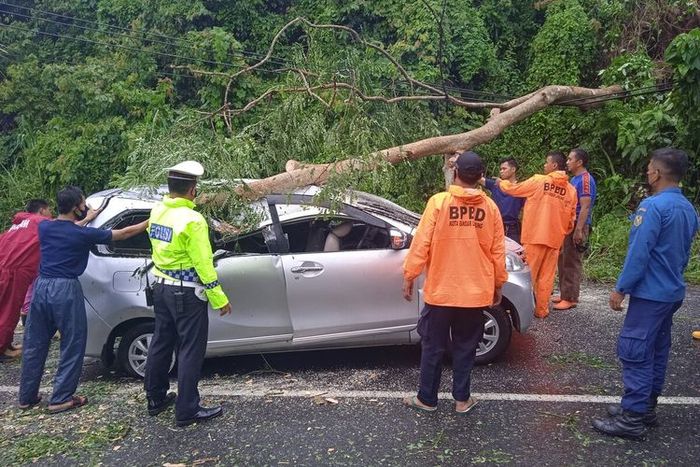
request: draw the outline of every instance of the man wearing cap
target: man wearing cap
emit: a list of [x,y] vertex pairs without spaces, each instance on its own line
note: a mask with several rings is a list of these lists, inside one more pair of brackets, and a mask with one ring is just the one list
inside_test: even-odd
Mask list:
[[[208,231],[208,224],[202,215],[194,210],[197,180],[204,172],[202,165],[194,161],[186,161],[169,168],[168,179],[169,194],[151,212],[148,230],[152,246],[153,272],[157,279],[153,289],[155,328],[146,365],[145,386],[148,402],[148,413],[153,416],[162,412],[176,400],[176,422],[179,427],[219,416],[224,412],[220,406],[208,408],[201,406],[197,387],[207,345],[208,325],[207,302],[223,316],[231,312],[231,306],[217,279]],[[168,393],[169,383],[168,375],[173,351],[177,347],[178,377],[178,395]]]
[[453,342],[453,394],[456,413],[467,413],[476,403],[470,392],[470,377],[476,354],[477,347],[483,336],[485,320],[483,310],[501,302],[501,288],[506,281],[504,233],[502,219],[497,206],[477,185],[483,176],[484,170],[481,158],[475,153],[470,151],[460,154],[454,161],[454,181],[447,191],[434,195],[427,204],[404,264],[403,294],[406,300],[412,300],[414,293],[414,280],[425,270],[424,298],[426,302],[417,325],[422,344],[420,387],[417,395],[404,399],[404,404],[415,409],[431,412],[437,409],[442,360],[450,334]]
[[536,303],[535,316],[543,319],[549,315],[549,302],[553,287],[559,251],[566,235],[573,230],[576,213],[577,198],[575,189],[568,181],[568,177],[565,172],[565,160],[562,152],[552,151],[547,154],[544,166],[544,175],[537,174],[522,182],[514,184],[506,180],[499,180],[499,187],[504,193],[514,196],[525,197],[526,201],[523,214],[522,242],[531,271]]

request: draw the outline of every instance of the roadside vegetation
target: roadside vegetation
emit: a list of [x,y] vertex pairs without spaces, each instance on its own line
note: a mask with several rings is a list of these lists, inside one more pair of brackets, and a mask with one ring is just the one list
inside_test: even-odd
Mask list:
[[[416,92],[376,50],[362,46],[335,31],[294,26],[281,35],[264,66],[230,80],[231,74],[251,66],[267,54],[277,32],[295,16],[315,22],[353,27],[365,40],[380,44],[410,75],[467,101],[506,101],[551,83],[595,88],[617,83],[628,93],[626,99],[612,96],[585,111],[569,107],[551,107],[510,128],[492,142],[475,148],[487,159],[490,173],[496,175],[499,157],[512,154],[522,163],[522,178],[540,170],[545,151],[585,147],[592,156],[591,170],[598,180],[599,195],[586,270],[589,280],[613,281],[625,255],[629,215],[642,197],[645,159],[650,149],[671,145],[687,150],[693,163],[683,190],[696,205],[700,199],[700,27],[700,14],[696,0],[547,0],[536,2],[521,0],[426,0],[410,3],[400,0],[330,2],[297,0],[231,2],[215,0],[141,2],[108,0],[14,1],[0,2],[0,153],[0,227],[7,227],[11,215],[30,197],[50,198],[64,184],[77,184],[89,193],[108,187],[160,182],[164,166],[185,159],[201,160],[213,178],[260,178],[283,172],[288,159],[309,163],[326,163],[425,138],[474,129],[485,123],[489,113],[431,101],[382,102],[357,99],[290,91],[312,77],[330,82],[350,82],[365,94],[389,98]],[[428,197],[443,186],[442,158],[438,156],[330,181],[329,191],[351,186],[390,198],[409,209],[420,211]],[[696,244],[687,274],[689,281],[700,284],[699,249]],[[221,110],[224,95],[232,108]]]

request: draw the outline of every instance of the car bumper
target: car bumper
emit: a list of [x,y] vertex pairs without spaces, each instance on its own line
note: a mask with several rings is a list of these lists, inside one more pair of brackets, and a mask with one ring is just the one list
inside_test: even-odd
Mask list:
[[534,300],[531,277],[529,267],[516,272],[510,272],[508,280],[504,285],[502,291],[503,295],[512,305],[511,312],[518,315],[513,317],[513,322],[519,332],[525,332],[530,326],[534,318],[535,301]]

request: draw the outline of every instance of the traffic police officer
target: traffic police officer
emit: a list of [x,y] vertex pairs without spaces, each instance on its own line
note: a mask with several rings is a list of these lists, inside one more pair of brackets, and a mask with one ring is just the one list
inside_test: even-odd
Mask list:
[[[207,302],[223,316],[231,312],[231,306],[217,279],[206,219],[194,210],[197,180],[204,172],[202,165],[194,161],[186,161],[169,168],[168,183],[169,194],[151,212],[148,231],[152,247],[153,273],[157,279],[153,289],[153,298],[155,318],[155,332],[149,348],[145,379],[149,415],[158,415],[176,400],[176,422],[179,427],[222,415],[223,411],[220,406],[210,408],[200,407],[200,396],[197,388],[207,344],[208,326]],[[178,395],[167,392],[169,387],[168,373],[174,348],[177,348],[178,376]]]
[[629,306],[619,338],[617,352],[623,368],[622,372],[624,391],[620,405],[608,407],[610,418],[594,420],[594,428],[608,435],[640,439],[646,428],[657,424],[655,409],[657,399],[662,392],[671,343],[671,329],[673,315],[681,305],[685,295],[684,271],[688,263],[693,239],[698,229],[698,218],[694,207],[681,193],[679,184],[688,169],[688,156],[682,151],[669,147],[652,152],[647,172],[647,181],[654,195],[642,201],[633,217],[627,256],[615,288],[610,295],[610,308],[620,311],[625,295],[630,295]]

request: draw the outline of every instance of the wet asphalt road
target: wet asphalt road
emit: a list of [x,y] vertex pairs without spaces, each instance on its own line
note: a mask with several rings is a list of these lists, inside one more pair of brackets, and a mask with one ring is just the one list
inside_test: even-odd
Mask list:
[[[650,430],[645,441],[629,441],[600,436],[589,427],[593,418],[604,414],[605,404],[599,402],[507,401],[492,393],[560,395],[618,396],[622,390],[619,367],[615,355],[616,338],[624,315],[607,309],[608,286],[590,285],[583,288],[581,304],[573,311],[553,312],[547,320],[538,320],[525,335],[514,333],[510,349],[498,362],[473,370],[472,392],[490,394],[469,415],[456,415],[450,399],[441,400],[437,413],[419,413],[402,406],[397,393],[411,394],[417,388],[419,351],[414,347],[399,347],[293,353],[211,359],[206,362],[201,385],[205,403],[222,402],[226,411],[223,417],[208,423],[182,429],[174,427],[172,410],[154,419],[143,415],[143,399],[138,382],[102,368],[98,362],[85,363],[82,387],[99,388],[90,399],[103,418],[129,427],[125,435],[103,446],[97,454],[51,455],[38,458],[37,464],[102,462],[107,465],[162,465],[167,462],[205,465],[593,465],[612,463],[626,465],[697,465],[700,454],[700,399],[684,404],[666,404],[659,406],[660,427]],[[665,396],[700,398],[700,344],[689,337],[692,329],[700,329],[700,288],[690,289],[683,308],[676,314]],[[0,413],[13,420],[17,413],[11,388],[18,383],[19,364],[13,363],[0,366]],[[450,393],[451,372],[447,366],[440,391]],[[48,419],[78,420],[80,413],[47,416]],[[30,425],[42,430],[44,418]],[[242,392],[253,394],[246,396],[231,395]]]

